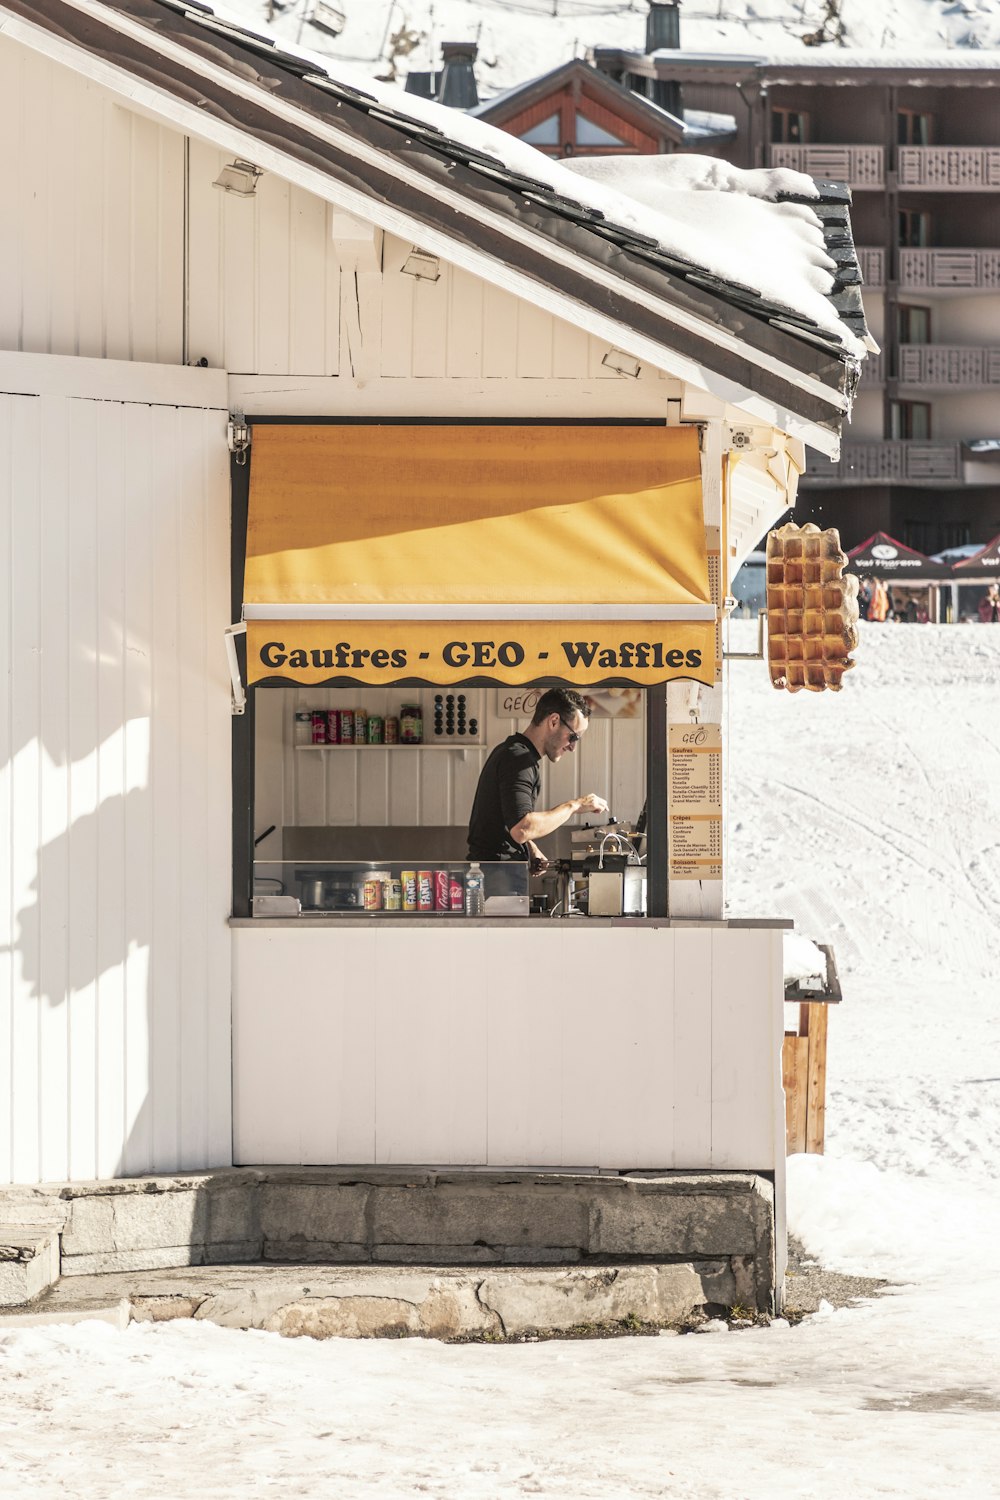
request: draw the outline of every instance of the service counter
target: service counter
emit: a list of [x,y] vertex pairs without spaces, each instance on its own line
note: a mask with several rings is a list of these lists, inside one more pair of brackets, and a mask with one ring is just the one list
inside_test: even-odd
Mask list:
[[236,1164],[415,1164],[457,1166],[783,1171],[785,1128],[781,1075],[783,1013],[782,922],[686,922],[647,918],[484,917],[376,912],[233,920],[234,1142]]

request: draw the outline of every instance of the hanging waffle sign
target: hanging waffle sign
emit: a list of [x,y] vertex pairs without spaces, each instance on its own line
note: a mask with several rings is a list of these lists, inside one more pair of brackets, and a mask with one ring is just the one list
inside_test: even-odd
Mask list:
[[773,686],[794,692],[803,688],[813,691],[840,690],[844,672],[856,665],[849,653],[858,646],[858,578],[844,572],[847,561],[836,529],[821,530],[810,522],[801,527],[790,523],[767,534],[766,581],[768,664]]

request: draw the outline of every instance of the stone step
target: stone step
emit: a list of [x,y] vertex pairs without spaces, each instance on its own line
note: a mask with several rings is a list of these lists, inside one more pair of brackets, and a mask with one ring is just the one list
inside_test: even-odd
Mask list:
[[771,1182],[753,1172],[622,1172],[364,1166],[351,1168],[259,1167],[0,1191],[0,1222],[23,1206],[35,1222],[47,1215],[59,1228],[63,1278],[196,1266],[250,1264],[341,1266],[509,1266],[589,1267],[597,1263],[724,1264],[729,1292],[709,1300],[773,1312],[776,1292],[774,1194]]
[[36,1225],[8,1224],[0,1225],[0,1308],[17,1308],[29,1304],[57,1281],[60,1273],[59,1235],[55,1229]]
[[[189,1318],[233,1329],[259,1329],[287,1336],[481,1338],[494,1340],[577,1331],[606,1332],[695,1324],[727,1306],[732,1293],[728,1266],[718,1262],[543,1267],[246,1265],[173,1268],[65,1278],[28,1309],[20,1321],[58,1323],[93,1317],[153,1322]],[[1,1320],[16,1327],[16,1314]]]

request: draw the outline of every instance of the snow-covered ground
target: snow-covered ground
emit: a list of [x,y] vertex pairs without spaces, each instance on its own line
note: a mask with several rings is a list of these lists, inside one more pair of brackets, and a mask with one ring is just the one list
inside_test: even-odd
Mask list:
[[[596,46],[644,48],[646,0],[331,0],[347,19],[338,38],[308,23],[314,0],[285,0],[274,7],[271,29],[283,42],[300,44],[375,72],[383,71],[390,53],[389,38],[405,31],[413,34],[417,46],[395,63],[401,81],[409,70],[439,67],[441,42],[478,40],[477,74],[483,99],[556,67]],[[845,45],[852,51],[882,56],[886,53],[917,55],[1000,47],[1000,3],[996,0],[841,0]],[[681,39],[684,50],[775,55],[798,55],[807,62],[837,58],[840,46],[804,46],[801,37],[817,33],[827,0],[684,0],[681,11]],[[269,0],[224,0],[226,8],[254,25],[267,25]]]
[[0,1333],[0,1495],[16,1499],[294,1496],[296,1500],[430,1496],[474,1500],[539,1495],[579,1500],[787,1500],[985,1500],[1000,1494],[1000,1203],[995,1184],[1000,1135],[1000,628],[864,625],[859,665],[839,695],[774,693],[762,663],[734,663],[730,733],[732,825],[729,848],[732,912],[793,916],[806,936],[835,943],[846,999],[831,1021],[827,1155],[789,1161],[790,1226],[829,1268],[896,1280],[900,1288],[870,1304],[752,1331],[578,1343],[456,1347],[418,1341],[317,1343],[193,1324],[137,1325],[120,1334],[103,1325]]

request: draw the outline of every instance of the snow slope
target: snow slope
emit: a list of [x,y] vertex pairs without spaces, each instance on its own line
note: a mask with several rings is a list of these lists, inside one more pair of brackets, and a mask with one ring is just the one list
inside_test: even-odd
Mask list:
[[[1000,1495],[1000,1206],[994,1180],[1000,1137],[1000,628],[864,625],[858,666],[839,695],[774,693],[762,662],[732,664],[730,861],[733,913],[794,915],[804,936],[835,943],[846,999],[832,1018],[827,1155],[789,1161],[790,1226],[829,1267],[905,1283],[871,1304],[738,1333],[716,1323],[703,1335],[491,1347],[427,1343],[287,1340],[193,1323],[0,1331],[0,1493],[12,1500],[120,1500],[256,1500],[281,1494],[300,1500],[496,1500],[539,1495],[568,1500],[987,1500]],[[733,645],[747,649],[754,626],[740,622]]]
[[[302,20],[313,0],[287,0],[271,24],[276,35],[380,73],[388,57],[387,38],[405,28],[421,38],[415,50],[397,64],[401,80],[410,68],[425,70],[440,64],[440,42],[479,39],[480,55],[476,70],[484,99],[551,69],[594,46],[644,47],[646,0],[334,0],[348,20],[337,39]],[[1000,0],[846,0],[841,3],[847,45],[852,51],[914,55],[1000,47]],[[796,55],[809,61],[841,51],[838,47],[805,47],[800,38],[817,30],[825,8],[824,0],[684,0],[681,16],[681,39],[685,50]],[[254,24],[267,23],[268,0],[227,0],[228,8]]]

